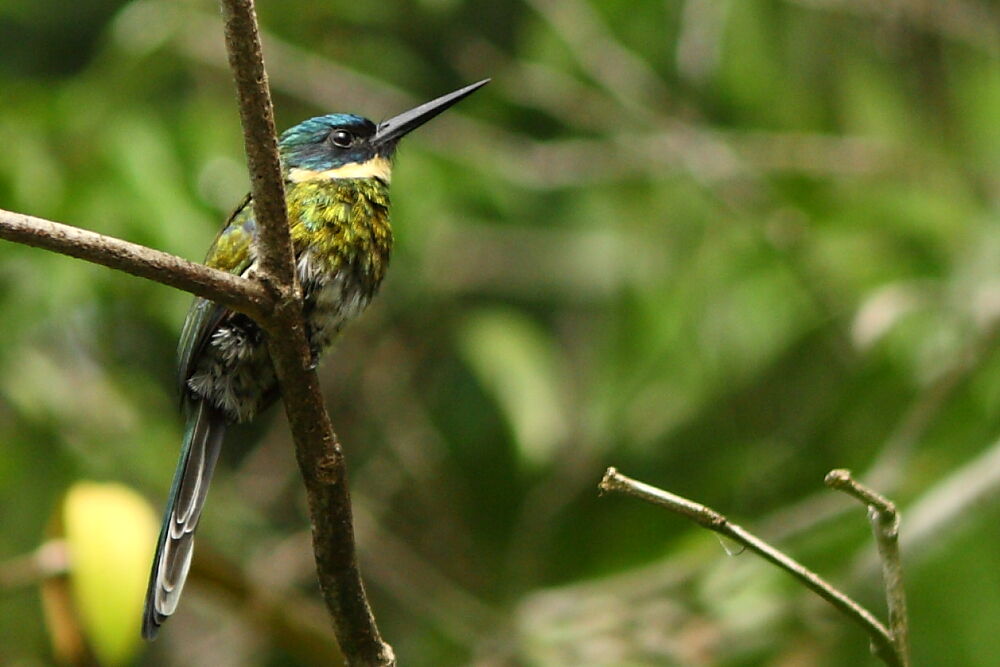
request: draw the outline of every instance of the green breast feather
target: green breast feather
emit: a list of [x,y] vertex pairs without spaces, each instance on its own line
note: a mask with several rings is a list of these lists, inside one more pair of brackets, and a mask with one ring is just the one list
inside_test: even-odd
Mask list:
[[[390,256],[393,241],[388,212],[389,201],[388,186],[378,179],[347,179],[343,180],[286,183],[286,196],[292,241],[297,257],[308,252],[310,272],[331,276],[344,268],[373,292],[384,277]],[[236,210],[209,250],[205,265],[240,275],[250,268],[255,258],[253,246],[257,230],[249,195]],[[213,331],[228,314],[227,310],[199,297],[192,303],[179,340],[179,379],[182,389],[193,368],[195,360]]]
[[384,276],[392,246],[392,236],[388,213],[389,199],[387,186],[378,179],[349,179],[290,184],[287,194],[292,241],[298,255],[308,250],[319,271],[332,274],[348,266],[358,277],[371,282],[374,289]]

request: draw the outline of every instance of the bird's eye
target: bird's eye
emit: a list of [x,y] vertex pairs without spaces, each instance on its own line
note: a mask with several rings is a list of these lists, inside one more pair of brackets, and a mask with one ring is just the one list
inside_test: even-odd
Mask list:
[[351,146],[354,138],[350,133],[344,130],[336,130],[330,136],[330,141],[336,146],[342,148],[347,148]]

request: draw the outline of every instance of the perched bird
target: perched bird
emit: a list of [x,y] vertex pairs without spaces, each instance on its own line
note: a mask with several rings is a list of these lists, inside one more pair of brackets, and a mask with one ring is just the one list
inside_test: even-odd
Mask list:
[[[309,119],[282,133],[279,144],[291,236],[304,300],[304,317],[314,360],[329,346],[344,325],[368,306],[385,275],[393,240],[389,219],[389,189],[391,162],[399,139],[486,84],[486,79],[443,96],[376,125],[365,118],[349,114],[332,114]],[[146,595],[142,635],[153,640],[163,622],[175,612],[192,559],[193,540],[227,425],[250,420],[277,398],[279,390],[262,329],[249,318],[197,297],[188,312],[179,343],[179,380],[186,425],[180,458],[170,491]],[[249,195],[232,215],[210,249],[205,264],[235,274],[247,274],[255,269],[256,224]]]

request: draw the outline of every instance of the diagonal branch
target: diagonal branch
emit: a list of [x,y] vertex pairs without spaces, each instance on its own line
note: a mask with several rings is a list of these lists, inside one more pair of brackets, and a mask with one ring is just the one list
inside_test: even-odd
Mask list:
[[707,529],[728,537],[783,569],[836,608],[868,633],[872,644],[873,652],[890,667],[903,667],[904,663],[897,650],[890,631],[869,611],[847,595],[789,556],[756,536],[713,509],[696,502],[632,479],[619,473],[612,467],[607,470],[599,486],[602,492],[617,492],[639,498],[666,508],[690,520]]
[[295,274],[269,88],[264,67],[253,0],[222,0],[227,49],[237,88],[255,212],[259,227],[258,249],[260,278],[280,298],[270,318],[264,322],[271,354],[296,447],[296,456],[306,487],[319,581],[341,648],[350,665],[395,665],[392,649],[381,638],[365,594],[355,554],[352,514],[344,456],[326,411],[305,334],[301,300]]
[[161,251],[64,224],[0,209],[0,238],[56,252],[106,266],[183,290],[214,301],[259,320],[272,309],[274,300],[268,291],[259,282],[200,265]]

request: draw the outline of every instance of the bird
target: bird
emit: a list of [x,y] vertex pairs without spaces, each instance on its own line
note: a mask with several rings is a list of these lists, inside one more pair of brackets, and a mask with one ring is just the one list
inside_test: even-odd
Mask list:
[[[389,217],[389,187],[395,150],[401,138],[488,83],[487,78],[418,106],[378,124],[355,114],[336,113],[310,118],[283,132],[278,143],[297,278],[302,290],[304,322],[314,364],[335,339],[344,325],[362,312],[374,297],[385,275],[394,242]],[[162,623],[176,611],[192,560],[194,538],[227,427],[252,420],[279,397],[278,383],[268,351],[265,331],[249,317],[196,296],[185,319],[178,347],[178,380],[185,425],[180,457],[172,482],[151,569],[142,621],[142,637],[155,640]],[[206,266],[240,275],[252,276],[256,268],[255,242],[258,230],[249,194],[230,216],[207,253]]]

